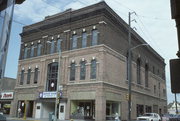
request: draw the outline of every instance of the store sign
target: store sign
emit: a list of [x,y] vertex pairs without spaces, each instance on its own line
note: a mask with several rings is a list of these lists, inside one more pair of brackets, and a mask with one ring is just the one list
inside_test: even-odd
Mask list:
[[56,92],[41,92],[39,95],[40,98],[56,98]]
[[13,94],[15,93],[11,92],[1,92],[0,97],[0,99],[13,99]]

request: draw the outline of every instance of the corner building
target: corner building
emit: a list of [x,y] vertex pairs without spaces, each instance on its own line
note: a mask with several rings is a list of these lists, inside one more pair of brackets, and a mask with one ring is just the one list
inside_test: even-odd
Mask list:
[[[128,26],[105,2],[101,2],[78,10],[72,10],[70,9],[54,15],[45,17],[43,21],[24,27],[21,36],[22,41],[18,69],[17,81],[15,89],[15,95],[11,112],[11,115],[17,116],[17,110],[20,106],[24,114],[26,107],[26,113],[27,117],[44,118],[48,118],[49,112],[54,112],[55,107],[56,87],[59,74],[60,80],[60,84],[62,88],[60,92],[61,97],[58,107],[58,119],[91,119],[97,121],[104,121],[110,119],[115,116],[115,113],[118,113],[122,120],[127,120],[128,108],[127,94],[128,92],[127,67],[128,32]],[[143,46],[136,49],[132,52],[133,59],[132,64],[132,119],[136,119],[137,116],[146,112],[155,112],[161,114],[166,113],[167,109],[166,107],[167,103],[165,73],[165,66],[164,59],[150,47]],[[132,42],[133,46],[146,43],[136,32],[132,30]],[[58,73],[58,68],[60,67],[60,73]],[[59,56],[60,58],[60,66],[59,64]]]

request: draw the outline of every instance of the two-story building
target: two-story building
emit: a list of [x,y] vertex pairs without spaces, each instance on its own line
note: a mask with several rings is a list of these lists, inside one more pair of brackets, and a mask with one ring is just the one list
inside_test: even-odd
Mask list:
[[[17,116],[17,109],[20,107],[24,113],[26,111],[27,117],[44,118],[48,118],[48,112],[54,112],[57,83],[59,83],[63,88],[61,95],[60,103],[58,107],[58,115],[59,119],[94,119],[97,121],[104,121],[118,113],[122,120],[126,120],[128,112],[128,104],[127,97],[128,91],[127,68],[128,34],[128,25],[104,2],[99,2],[99,3],[83,8],[76,10],[69,10],[50,16],[45,17],[43,21],[24,27],[21,36],[22,41],[18,68],[17,80],[15,90],[15,95],[11,112],[12,116]],[[166,113],[167,109],[166,85],[165,74],[165,63],[163,58],[151,47],[142,46],[132,51],[133,60],[132,63],[132,118],[135,119],[139,115],[146,112]],[[135,46],[147,43],[136,32],[132,30],[132,45]],[[60,70],[58,74],[58,69]]]

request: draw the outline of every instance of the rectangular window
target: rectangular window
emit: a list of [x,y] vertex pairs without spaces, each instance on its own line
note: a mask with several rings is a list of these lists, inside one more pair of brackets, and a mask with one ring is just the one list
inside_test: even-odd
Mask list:
[[77,35],[73,35],[72,38],[72,49],[77,49]]
[[62,39],[58,39],[57,42],[57,52],[61,51],[61,45]]
[[51,42],[50,53],[50,54],[54,53],[54,47],[55,43],[53,39]]
[[87,46],[87,34],[88,33],[84,32],[82,34],[82,48],[83,48]]
[[37,48],[37,56],[40,56],[41,55],[41,51],[42,45],[41,43],[38,43]]
[[28,69],[27,78],[27,84],[30,84],[31,74],[31,69]]
[[97,45],[98,35],[98,31],[96,30],[92,30],[92,39],[91,44],[92,46]]
[[24,79],[24,70],[22,70],[21,73],[20,81],[20,85],[23,85]]
[[34,77],[34,84],[36,84],[38,80],[38,68],[35,68]]

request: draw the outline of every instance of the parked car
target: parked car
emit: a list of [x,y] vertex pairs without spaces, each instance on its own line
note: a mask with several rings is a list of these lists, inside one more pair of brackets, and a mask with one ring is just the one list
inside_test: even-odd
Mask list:
[[155,113],[144,113],[146,114],[141,115],[143,116],[137,117],[137,121],[161,121],[161,116],[160,118],[159,114]]
[[180,121],[180,115],[174,115],[172,118],[171,116],[169,120],[172,121]]
[[0,121],[6,121],[6,117],[4,115],[0,114]]
[[162,121],[170,121],[170,119],[175,115],[171,114],[163,114],[161,118],[162,118]]

